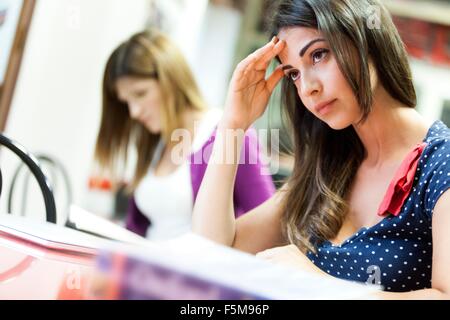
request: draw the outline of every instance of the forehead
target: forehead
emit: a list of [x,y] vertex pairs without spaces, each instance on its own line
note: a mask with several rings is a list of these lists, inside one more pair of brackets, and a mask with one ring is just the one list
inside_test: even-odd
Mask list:
[[312,40],[319,38],[323,38],[322,34],[318,30],[314,28],[300,27],[291,27],[282,29],[278,34],[278,39],[285,41],[286,45],[282,52],[278,55],[283,64],[288,62],[291,58],[292,59],[298,58],[300,50],[307,44]]
[[123,76],[118,79],[115,84],[115,90],[120,99],[124,100],[130,95],[137,90],[144,90],[157,87],[158,83],[156,79],[150,78],[142,78],[130,76]]
[[137,87],[152,85],[155,80],[156,79],[148,78],[144,78],[129,76],[124,76],[119,78],[116,82],[117,86],[122,88]]
[[120,97],[124,97],[133,92],[137,90],[143,90],[153,88],[157,86],[157,81],[152,78],[142,78],[129,76],[125,76],[118,79],[115,84],[116,91]]

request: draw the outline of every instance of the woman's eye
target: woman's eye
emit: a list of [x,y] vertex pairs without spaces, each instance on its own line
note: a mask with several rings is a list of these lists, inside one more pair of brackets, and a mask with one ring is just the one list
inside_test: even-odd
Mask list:
[[140,98],[146,95],[146,91],[140,91],[135,93],[135,97]]
[[298,71],[293,71],[289,73],[289,76],[292,81],[296,81],[298,80],[300,76],[300,72]]
[[324,58],[325,58],[328,52],[328,50],[323,49],[315,51],[312,55],[313,64],[315,64],[319,62]]

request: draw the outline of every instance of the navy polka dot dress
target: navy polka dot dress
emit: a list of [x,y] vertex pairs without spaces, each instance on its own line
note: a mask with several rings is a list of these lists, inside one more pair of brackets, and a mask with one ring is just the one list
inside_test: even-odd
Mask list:
[[433,210],[439,198],[450,186],[450,129],[440,121],[436,121],[430,128],[424,141],[427,145],[420,157],[413,186],[409,196],[404,203],[398,216],[388,215],[377,224],[369,228],[362,228],[339,246],[335,246],[328,241],[319,245],[316,253],[309,252],[308,256],[314,264],[324,271],[331,275],[342,279],[380,285],[385,291],[402,292],[422,289],[431,287],[432,252],[433,245],[432,236],[432,222]]

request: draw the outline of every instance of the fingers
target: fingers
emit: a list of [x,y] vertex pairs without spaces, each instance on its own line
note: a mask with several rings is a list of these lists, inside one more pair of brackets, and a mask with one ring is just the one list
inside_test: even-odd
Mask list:
[[263,47],[250,54],[247,58],[240,62],[235,72],[240,76],[244,74],[249,71],[265,71],[267,68],[271,60],[277,56],[285,47],[285,41],[280,41],[275,37],[268,43]]
[[266,85],[269,92],[273,92],[273,91],[278,84],[284,76],[284,73],[282,69],[282,65],[279,65],[273,72],[269,77],[266,82]]
[[275,36],[272,40],[262,47],[258,49],[245,58],[242,62],[242,63],[246,64],[250,64],[258,60],[262,57],[267,53],[273,50],[276,45],[277,39]]
[[286,43],[284,41],[280,41],[275,44],[275,45],[272,50],[271,50],[267,52],[263,55],[256,59],[256,68],[266,70],[272,60],[278,55],[279,55],[284,48]]
[[249,56],[257,60],[264,56],[264,55],[272,50],[276,45],[278,41],[277,37],[273,37],[272,40],[262,47],[258,49]]

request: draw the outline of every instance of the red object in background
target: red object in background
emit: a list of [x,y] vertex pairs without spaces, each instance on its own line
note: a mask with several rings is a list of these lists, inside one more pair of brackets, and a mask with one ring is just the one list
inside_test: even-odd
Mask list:
[[438,63],[446,64],[450,66],[450,27],[440,26],[436,26],[436,33],[435,38],[436,40],[433,49],[432,56],[432,60]]
[[426,58],[431,48],[432,37],[433,31],[432,25],[426,22],[407,18],[397,17],[393,17],[394,22],[407,49],[409,54],[417,58],[422,59]]
[[450,27],[415,19],[394,16],[393,20],[397,28],[409,54],[415,58],[428,61],[435,64],[441,64],[450,66]]
[[7,10],[0,10],[0,27],[5,23],[7,14]]
[[89,185],[89,189],[98,189],[106,191],[108,191],[112,189],[112,184],[110,180],[106,178],[95,177],[91,177],[89,180],[88,185]]

